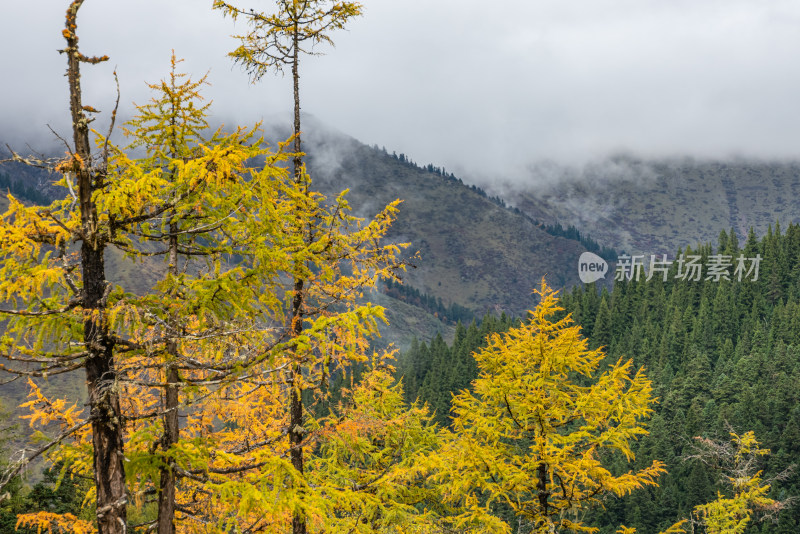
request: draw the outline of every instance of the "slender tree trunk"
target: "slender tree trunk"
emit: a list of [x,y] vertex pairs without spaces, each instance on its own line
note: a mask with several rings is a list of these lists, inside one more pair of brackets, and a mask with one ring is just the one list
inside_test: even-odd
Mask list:
[[538,477],[537,486],[539,503],[543,519],[546,523],[549,516],[549,498],[550,494],[547,490],[548,477],[547,466],[544,462],[539,464],[537,471]]
[[[178,385],[180,378],[177,366],[178,346],[177,341],[171,340],[166,345],[166,363],[165,374],[166,384],[164,396],[163,434],[161,440],[161,448],[166,454],[179,440],[179,416],[178,412],[179,402]],[[175,534],[174,518],[175,514],[176,484],[175,460],[169,455],[166,464],[161,466],[158,499],[157,534]],[[176,219],[177,215],[174,210],[170,214],[168,254],[168,275],[175,276],[178,272],[178,225]],[[178,111],[173,99],[171,118],[171,156],[175,160],[178,156],[175,115]],[[173,330],[177,328],[177,319],[171,316],[167,322]],[[175,81],[174,66],[171,81],[174,90]],[[175,179],[173,170],[171,174],[173,184]]]
[[293,81],[294,111],[294,121],[293,125],[294,141],[294,149],[295,155],[293,159],[293,164],[294,178],[296,183],[300,183],[301,179],[302,159],[300,155],[301,147],[300,131],[301,133],[300,110],[299,81],[299,38],[298,34],[299,28],[296,21],[294,25],[293,42],[292,75]]
[[96,514],[99,534],[122,534],[126,533],[127,507],[124,466],[123,426],[114,365],[114,344],[109,335],[105,315],[106,283],[104,267],[105,242],[98,232],[98,215],[91,193],[102,186],[104,169],[92,169],[87,120],[81,102],[80,65],[82,61],[97,62],[84,57],[79,53],[76,18],[83,0],[73,0],[67,12],[65,37],[67,41],[68,71],[71,113],[75,151],[79,159],[73,166],[77,179],[82,228],[81,261],[83,292],[82,298],[85,315],[83,336],[87,352],[86,373],[92,431],[94,474],[96,489]]
[[[180,379],[177,367],[178,346],[176,341],[168,341],[166,349],[166,384],[164,397],[163,433],[161,441],[162,450],[167,453],[172,446],[178,443],[179,437],[178,398],[178,384]],[[164,465],[160,469],[160,479],[158,499],[158,534],[174,534],[175,530],[174,520],[175,510],[176,483],[175,462],[170,456]],[[171,276],[177,274],[178,251],[178,225],[174,221],[170,223],[169,252],[169,262],[168,271]],[[171,327],[176,327],[176,320],[172,317],[169,322]]]
[[[165,453],[169,451],[170,447],[178,442],[179,435],[178,412],[178,385],[179,377],[178,370],[172,361],[166,367],[166,382],[164,407],[165,411],[163,418],[164,431],[161,442],[162,449]],[[158,534],[173,534],[175,530],[174,520],[176,487],[175,462],[170,457],[165,465],[160,470],[160,478],[158,508]],[[173,342],[169,342],[167,349],[168,355],[177,354],[177,345]]]
[[[291,462],[293,467],[301,474],[304,472],[302,443],[304,435],[303,425],[303,407],[301,395],[301,391],[292,384],[290,404],[290,422],[291,428],[289,433],[291,448]],[[293,534],[306,534],[306,525],[305,516],[301,513],[294,515],[292,523],[292,530]],[[300,365],[295,365],[292,371],[294,381],[300,379]]]
[[[303,448],[302,444],[304,437],[302,391],[299,385],[302,379],[302,365],[298,362],[291,367],[290,419],[289,425],[290,457],[292,465],[302,477],[304,471]],[[295,21],[293,37],[293,55],[292,68],[294,107],[294,150],[293,167],[295,184],[302,184],[302,159],[300,155],[301,149],[300,126],[299,67],[299,30],[298,25]],[[292,328],[295,336],[299,336],[303,329],[303,318],[302,314],[304,279],[296,278],[294,282],[294,295],[292,305]],[[292,534],[306,534],[307,529],[305,515],[301,512],[293,514],[292,523]],[[303,184],[306,192],[308,184]],[[305,231],[305,227],[300,230]]]
[[[301,475],[304,473],[303,442],[305,431],[303,425],[304,419],[303,414],[302,391],[300,384],[302,380],[302,365],[298,362],[292,365],[291,373],[289,437],[290,445],[290,458],[292,465]],[[292,325],[293,331],[296,336],[302,332],[302,303],[303,299],[302,294],[304,281],[296,278],[294,286],[295,292],[292,304]],[[292,534],[306,534],[306,521],[303,512],[294,514],[292,521]]]

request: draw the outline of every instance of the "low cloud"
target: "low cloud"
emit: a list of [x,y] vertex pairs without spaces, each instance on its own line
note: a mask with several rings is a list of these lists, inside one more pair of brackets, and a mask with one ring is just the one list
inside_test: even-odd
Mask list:
[[[368,144],[383,145],[422,164],[435,163],[469,181],[485,184],[512,179],[530,179],[530,164],[543,161],[582,166],[624,150],[645,158],[670,156],[796,158],[800,144],[800,73],[795,66],[800,50],[800,4],[792,1],[754,2],[747,0],[585,0],[576,2],[507,0],[487,10],[485,2],[454,0],[387,2],[365,2],[365,16],[333,36],[338,48],[322,50],[328,57],[303,58],[301,86],[303,109],[326,123]],[[122,117],[132,115],[132,101],[143,103],[150,97],[144,81],[155,82],[167,75],[171,49],[186,60],[181,67],[197,78],[209,70],[212,85],[206,93],[218,116],[246,124],[292,108],[289,78],[267,76],[255,85],[224,55],[237,44],[228,35],[245,29],[210,9],[210,1],[86,1],[78,19],[83,52],[112,56],[108,65],[84,67],[85,102],[103,110],[99,120],[107,119],[115,97],[112,70],[117,66],[122,88]],[[19,145],[55,144],[45,125],[68,133],[67,95],[61,33],[66,1],[39,0],[35,9],[22,2],[4,2],[0,8],[0,32],[5,46],[0,137]]]

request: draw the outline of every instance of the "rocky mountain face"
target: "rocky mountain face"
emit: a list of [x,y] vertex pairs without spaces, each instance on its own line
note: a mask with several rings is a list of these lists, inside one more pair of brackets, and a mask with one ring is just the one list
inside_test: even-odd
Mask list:
[[743,240],[751,227],[761,236],[778,221],[783,225],[800,220],[800,205],[795,201],[800,193],[800,162],[735,161],[707,161],[680,159],[649,161],[622,156],[579,168],[532,168],[528,179],[494,185],[493,190],[531,217],[547,222],[556,221],[587,231],[602,244],[630,253],[671,254],[679,248],[717,241],[720,231],[734,229],[739,239]]

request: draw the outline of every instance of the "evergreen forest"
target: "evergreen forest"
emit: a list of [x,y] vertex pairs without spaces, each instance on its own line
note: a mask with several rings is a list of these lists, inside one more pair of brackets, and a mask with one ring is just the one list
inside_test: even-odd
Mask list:
[[[726,481],[720,466],[695,459],[699,438],[720,440],[732,433],[751,431],[770,453],[759,464],[766,478],[776,478],[770,491],[778,500],[796,496],[800,487],[796,463],[800,444],[800,242],[800,226],[792,224],[783,231],[778,223],[760,239],[751,232],[741,243],[733,231],[721,231],[719,242],[678,251],[673,255],[700,255],[704,261],[713,254],[762,258],[758,280],[676,280],[677,264],[672,265],[666,280],[659,274],[649,279],[617,281],[610,292],[590,284],[564,291],[559,298],[565,313],[571,314],[592,346],[605,348],[607,365],[621,358],[632,358],[637,367],[644,367],[653,384],[658,403],[648,424],[649,434],[635,443],[636,465],[644,465],[657,458],[665,462],[668,471],[655,486],[619,499],[611,499],[589,513],[590,523],[600,527],[600,532],[613,532],[621,523],[646,532],[657,532],[725,490]],[[447,345],[440,336],[427,343],[416,342],[401,358],[400,365],[408,399],[418,398],[434,409],[436,421],[445,426],[451,424],[451,397],[478,376],[473,353],[486,343],[486,335],[510,328],[515,320],[488,315],[481,321],[457,326],[454,342]],[[746,532],[792,533],[800,530],[800,510],[791,506],[772,519],[750,525]]]

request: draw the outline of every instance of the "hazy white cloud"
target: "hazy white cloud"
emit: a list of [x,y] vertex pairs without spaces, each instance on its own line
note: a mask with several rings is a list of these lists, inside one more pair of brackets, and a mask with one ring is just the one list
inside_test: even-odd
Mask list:
[[[323,121],[363,141],[408,154],[419,163],[432,162],[463,174],[488,178],[521,172],[532,162],[545,159],[570,162],[583,161],[622,149],[648,155],[796,157],[800,152],[800,73],[800,3],[794,1],[698,0],[501,0],[491,3],[468,0],[366,0],[364,16],[334,37],[338,45],[325,56],[305,59],[302,68],[303,108]],[[289,79],[269,76],[254,86],[224,55],[236,45],[228,35],[239,28],[210,8],[211,0],[86,0],[78,21],[82,48],[86,54],[109,54],[109,65],[85,69],[86,102],[109,111],[114,95],[111,71],[118,66],[125,113],[130,113],[130,102],[148,99],[144,81],[156,81],[166,74],[170,49],[186,59],[185,69],[197,76],[209,69],[216,116],[245,123],[290,110]],[[30,142],[46,136],[45,123],[64,129],[67,121],[64,59],[55,52],[64,45],[60,33],[67,2],[63,0],[0,3],[0,34],[4,50],[0,88],[0,138],[10,131]],[[270,2],[252,0],[252,7],[266,9]]]

